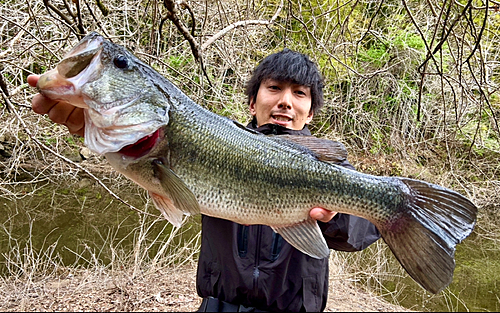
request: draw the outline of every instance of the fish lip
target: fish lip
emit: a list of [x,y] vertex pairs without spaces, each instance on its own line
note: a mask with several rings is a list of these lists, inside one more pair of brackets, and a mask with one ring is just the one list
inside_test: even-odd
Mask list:
[[81,92],[81,86],[87,82],[101,67],[99,60],[103,50],[104,38],[96,33],[91,33],[86,40],[78,45],[65,55],[63,59],[55,68],[41,75],[37,83],[37,88],[39,92],[50,99],[64,101],[81,108],[88,108],[85,97]]
[[159,141],[163,134],[162,135],[161,127],[154,132],[140,139],[134,143],[125,146],[115,153],[118,153],[134,159],[140,158],[146,155],[155,147],[156,147]]

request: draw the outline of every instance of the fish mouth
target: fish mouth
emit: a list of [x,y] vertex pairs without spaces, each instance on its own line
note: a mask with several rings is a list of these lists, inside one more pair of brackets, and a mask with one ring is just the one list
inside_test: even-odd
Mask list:
[[136,159],[141,157],[147,154],[155,147],[159,140],[161,133],[161,129],[155,130],[155,132],[140,139],[133,144],[127,145],[118,151],[116,152],[123,155]]
[[40,76],[37,85],[39,92],[49,98],[55,100],[61,100],[70,103],[75,106],[83,108],[88,108],[81,93],[81,86],[98,75],[102,67],[100,60],[104,38],[96,33],[89,35],[66,55],[60,63],[53,69]]

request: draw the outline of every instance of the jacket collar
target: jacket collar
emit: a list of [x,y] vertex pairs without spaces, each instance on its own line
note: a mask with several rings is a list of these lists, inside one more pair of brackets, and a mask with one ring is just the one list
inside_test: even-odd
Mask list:
[[306,124],[302,130],[297,130],[289,129],[280,125],[274,124],[265,124],[257,128],[257,124],[255,116],[252,121],[246,127],[256,131],[257,131],[266,135],[299,135],[312,136]]

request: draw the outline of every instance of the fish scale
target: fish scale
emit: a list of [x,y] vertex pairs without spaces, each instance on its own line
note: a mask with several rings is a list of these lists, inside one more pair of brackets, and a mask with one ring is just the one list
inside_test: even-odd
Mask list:
[[428,291],[437,293],[450,284],[455,266],[454,255],[455,247],[472,232],[477,216],[477,208],[471,201],[453,190],[425,182],[402,177],[383,177],[364,174],[330,163],[345,158],[345,150],[313,137],[267,136],[252,131],[233,121],[215,114],[196,104],[170,82],[121,46],[111,43],[96,33],[91,33],[73,48],[57,67],[40,77],[37,87],[48,98],[65,101],[85,109],[85,143],[91,150],[104,155],[114,168],[147,190],[155,205],[165,217],[176,226],[181,226],[182,216],[200,213],[245,224],[261,224],[270,226],[295,248],[315,258],[323,258],[329,255],[328,247],[316,221],[309,216],[310,208],[317,207],[363,217],[372,222],[403,267],[415,281]]

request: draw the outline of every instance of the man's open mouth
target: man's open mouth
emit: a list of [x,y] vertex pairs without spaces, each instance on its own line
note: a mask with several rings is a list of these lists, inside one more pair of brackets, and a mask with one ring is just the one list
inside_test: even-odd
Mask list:
[[139,158],[147,154],[155,146],[160,135],[160,128],[153,133],[140,139],[136,142],[132,144],[125,146],[121,150],[117,152],[130,157]]
[[277,115],[273,115],[272,118],[278,121],[284,122],[288,122],[292,120],[291,118],[284,116]]

